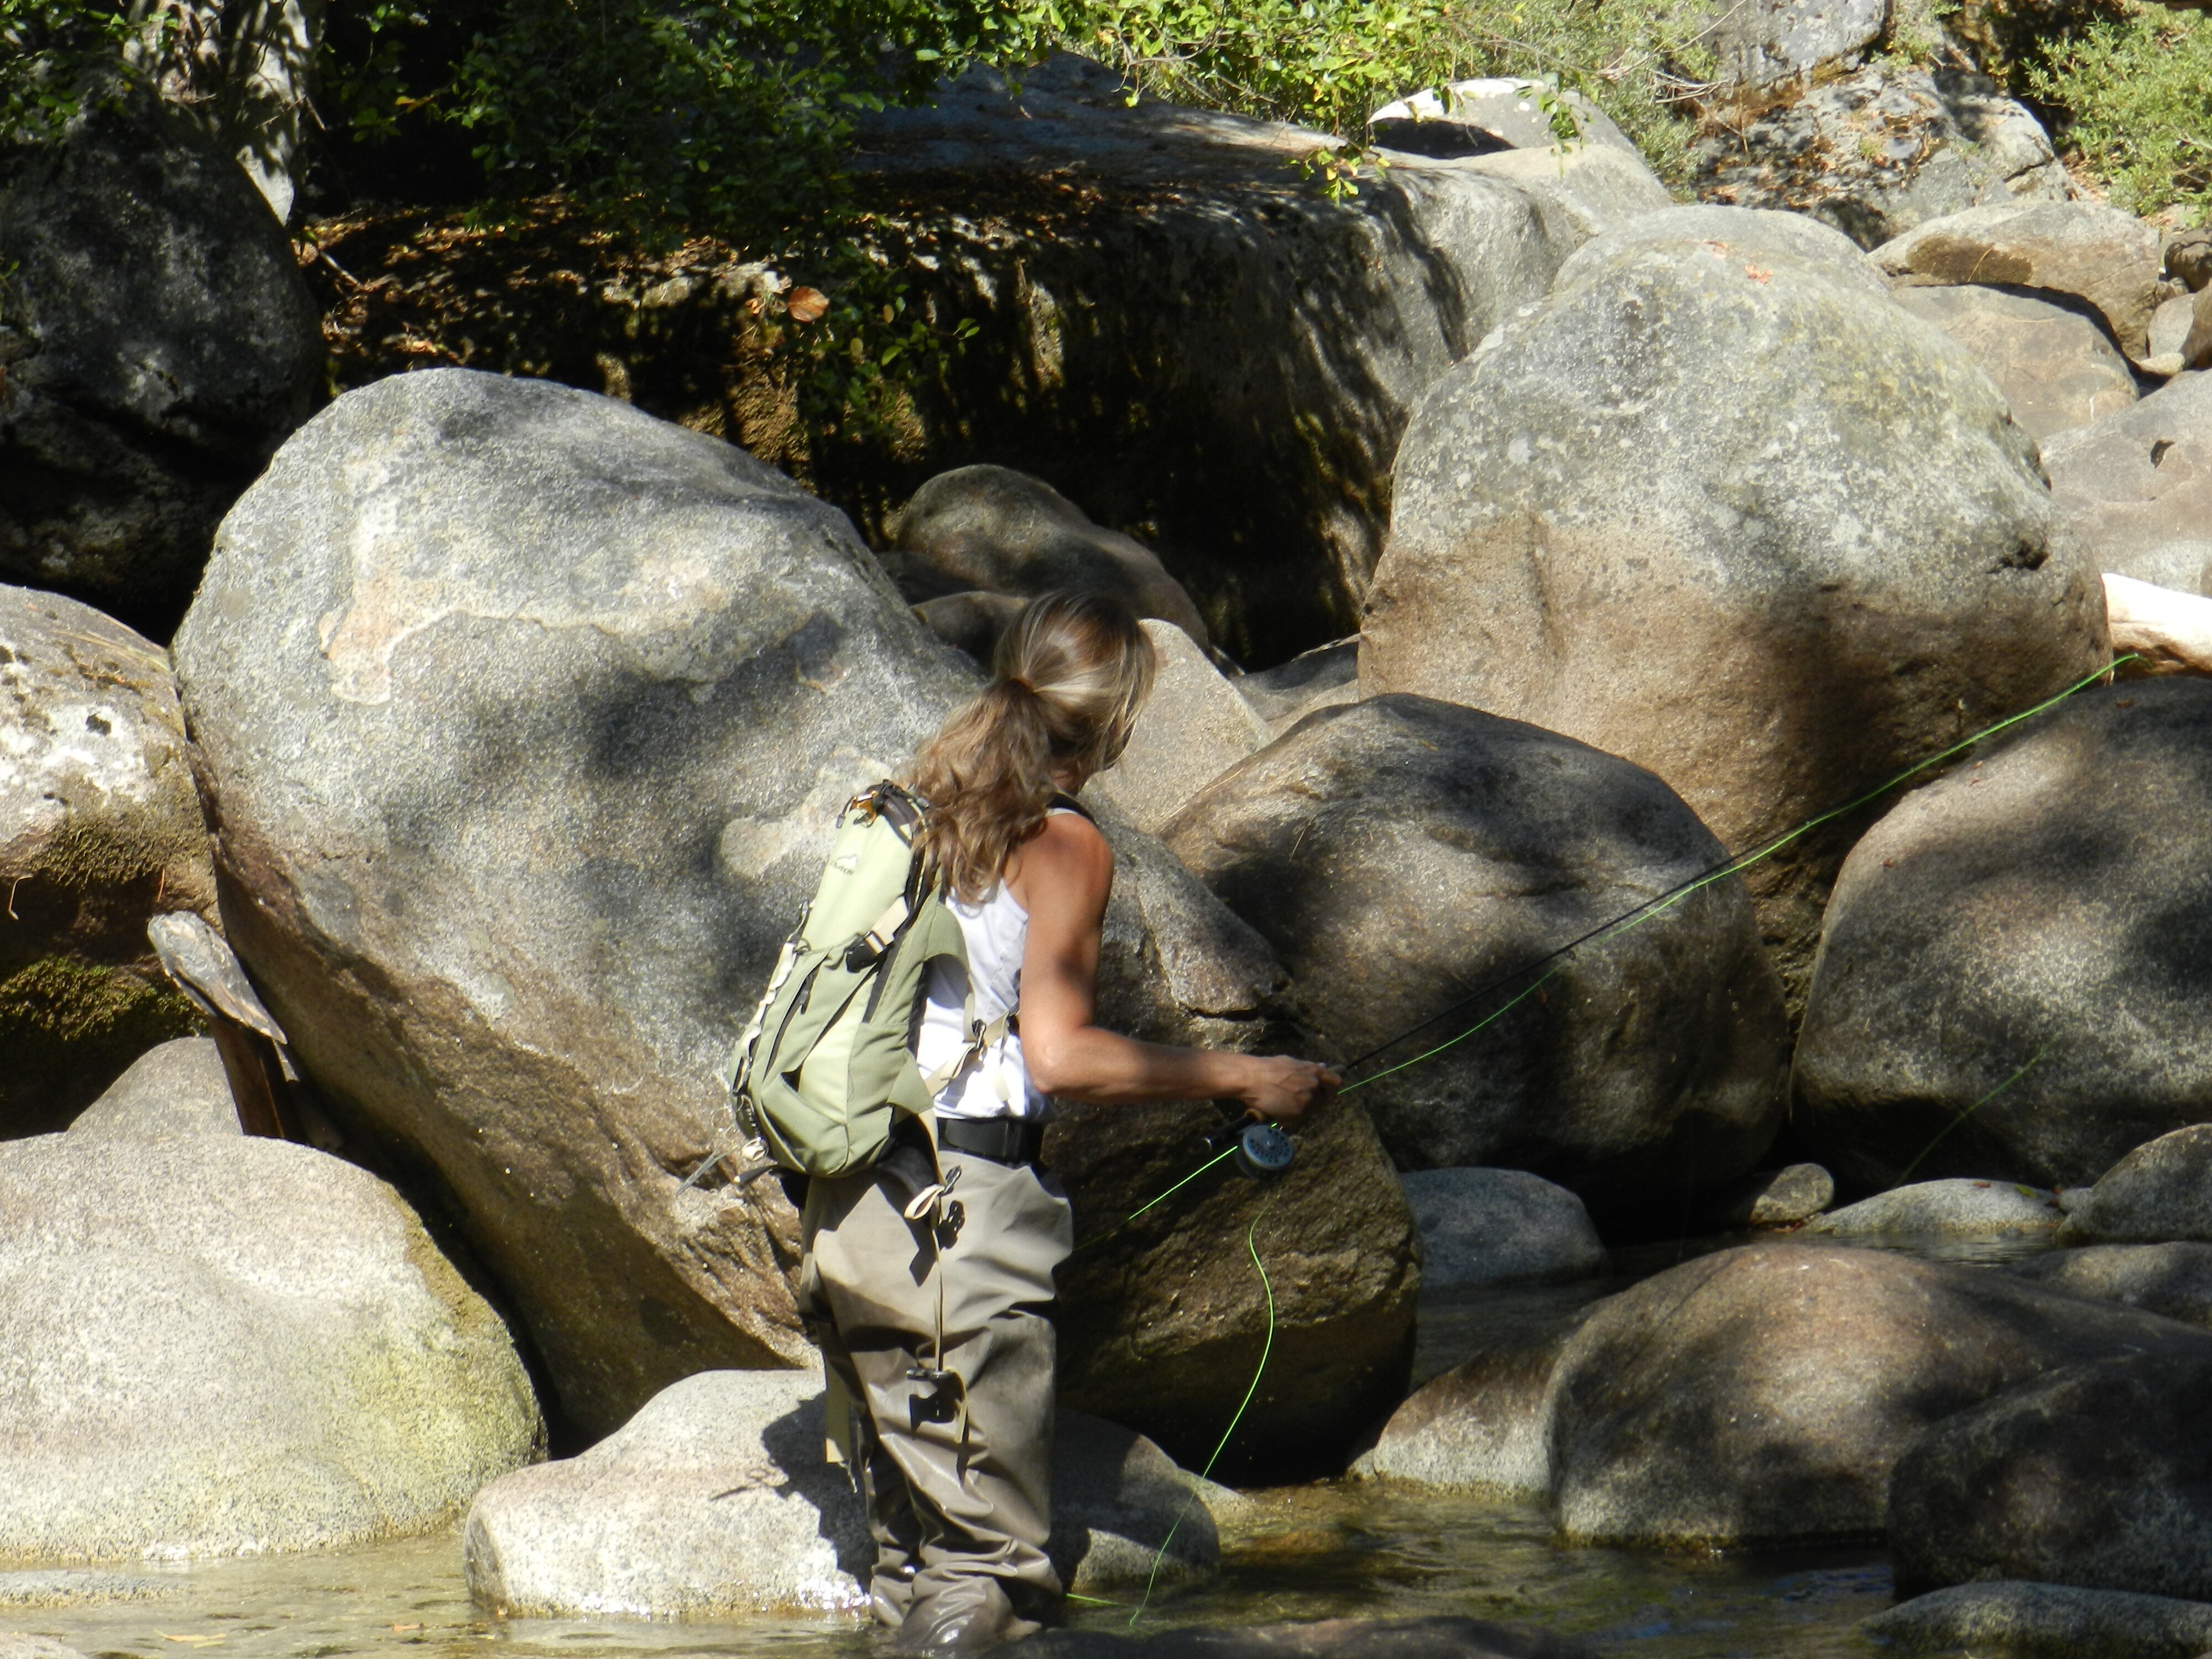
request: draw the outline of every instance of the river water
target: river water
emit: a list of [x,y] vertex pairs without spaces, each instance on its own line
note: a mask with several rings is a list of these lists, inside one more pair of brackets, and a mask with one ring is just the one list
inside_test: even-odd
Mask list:
[[[1194,1624],[1238,1626],[1291,1620],[1453,1614],[1523,1621],[1588,1638],[1620,1659],[1868,1659],[1878,1650],[1854,1631],[1857,1621],[1892,1602],[1887,1553],[1873,1544],[1778,1551],[1656,1552],[1560,1547],[1540,1504],[1337,1480],[1256,1492],[1213,1582],[1156,1597],[1133,1626],[1139,1632]],[[91,1656],[178,1656],[206,1650],[228,1659],[328,1659],[370,1655],[653,1656],[744,1656],[757,1659],[856,1659],[883,1651],[868,1630],[852,1620],[778,1616],[713,1624],[485,1620],[471,1605],[461,1577],[459,1529],[385,1546],[329,1553],[40,1572],[38,1578],[107,1586],[114,1599],[64,1606],[25,1604],[36,1585],[0,1564],[0,1630],[46,1634]],[[1431,1375],[1451,1363],[1456,1334],[1502,1313],[1567,1306],[1729,1240],[1626,1255],[1621,1278],[1547,1291],[1425,1300],[1418,1375]],[[2044,1248],[2039,1241],[1948,1247],[1907,1242],[1917,1252],[1990,1262]],[[1126,1632],[1134,1610],[1127,1606],[1074,1608],[1071,1624]]]

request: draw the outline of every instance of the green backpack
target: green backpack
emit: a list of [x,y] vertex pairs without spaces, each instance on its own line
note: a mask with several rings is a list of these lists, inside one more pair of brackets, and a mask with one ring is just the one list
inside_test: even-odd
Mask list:
[[749,1138],[749,1175],[771,1169],[832,1178],[870,1169],[890,1150],[901,1112],[927,1122],[935,1093],[995,1032],[975,1032],[964,1054],[930,1078],[921,1073],[911,1046],[934,962],[947,957],[966,965],[963,936],[917,845],[924,812],[916,798],[886,781],[855,797],[843,810],[817,890],[783,946],[763,995],[721,1070],[741,1128]]

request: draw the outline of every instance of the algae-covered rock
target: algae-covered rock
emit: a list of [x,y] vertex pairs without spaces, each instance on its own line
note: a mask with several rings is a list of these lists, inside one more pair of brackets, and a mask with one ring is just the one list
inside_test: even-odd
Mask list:
[[167,655],[160,647],[91,607],[54,594],[0,585],[0,896],[7,901],[0,955],[0,1138],[60,1128],[149,1048],[193,1029],[191,1006],[168,983],[145,936],[148,920],[160,912],[194,908],[212,918],[216,903],[208,842],[187,761],[185,733]]
[[433,1247],[420,1222],[390,1188],[357,1168],[301,1146],[252,1138],[125,1140],[59,1134],[0,1144],[0,1557],[52,1561],[216,1556],[358,1544],[418,1532],[449,1521],[483,1483],[532,1459],[543,1432],[535,1399],[504,1325]]

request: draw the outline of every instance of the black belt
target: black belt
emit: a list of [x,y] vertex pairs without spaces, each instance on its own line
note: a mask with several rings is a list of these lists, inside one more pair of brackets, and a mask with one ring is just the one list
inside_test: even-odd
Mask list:
[[1030,1120],[1009,1118],[966,1119],[939,1114],[936,1118],[937,1139],[942,1147],[1012,1166],[1036,1163],[1042,1149],[1042,1125]]

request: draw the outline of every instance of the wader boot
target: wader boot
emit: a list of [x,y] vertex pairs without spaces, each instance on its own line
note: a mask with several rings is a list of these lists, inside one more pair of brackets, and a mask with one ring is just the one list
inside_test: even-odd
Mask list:
[[946,1150],[940,1158],[947,1192],[931,1216],[906,1219],[914,1189],[888,1169],[809,1183],[799,1302],[864,1433],[848,1454],[866,1500],[878,1558],[870,1588],[875,1617],[901,1628],[902,1645],[942,1651],[979,1645],[1030,1629],[1021,1614],[1048,1609],[1062,1589],[1044,1549],[1050,1526],[1049,1478],[1054,1409],[1054,1272],[1072,1249],[1073,1214],[1055,1178],[1039,1170]]

